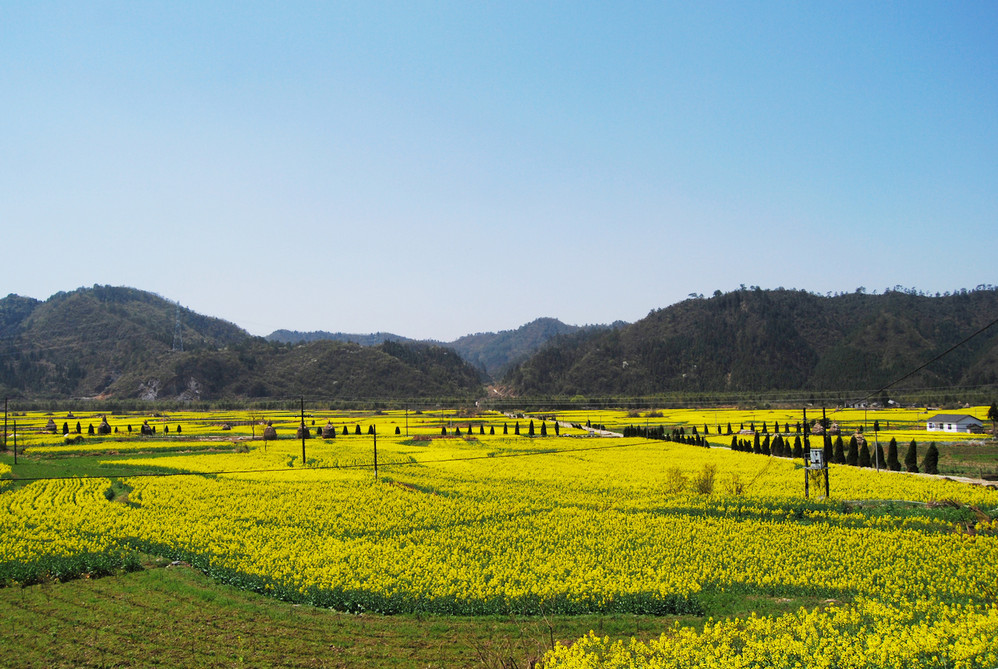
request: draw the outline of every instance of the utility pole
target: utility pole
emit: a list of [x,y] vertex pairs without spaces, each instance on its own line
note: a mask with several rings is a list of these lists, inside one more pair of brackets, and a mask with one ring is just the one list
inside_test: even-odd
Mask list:
[[810,462],[809,464],[810,450],[809,433],[807,420],[806,407],[803,411],[804,435],[804,445],[803,452],[805,476],[805,499],[809,499]]
[[[826,460],[823,464],[825,485],[825,496],[827,500],[830,497],[829,480],[829,464]],[[825,409],[823,406],[823,422],[827,424],[827,420],[825,417]],[[825,434],[827,435],[827,430]]]
[[14,463],[16,466],[17,462],[17,424],[15,419],[13,425],[13,443]]
[[306,429],[304,419],[304,401],[302,395],[301,400],[301,425],[302,453],[302,467],[306,466],[306,453],[305,449]]
[[5,398],[4,403],[4,422],[3,445],[3,450],[6,451],[7,449],[7,431],[8,425],[7,421],[8,411],[8,400],[9,399]]
[[377,442],[377,438],[376,427],[373,423],[371,427],[373,437],[374,459],[374,472],[376,481],[378,477],[378,473]]
[[875,443],[875,448],[874,453],[876,464],[876,469],[879,473],[880,469],[880,465],[879,456],[880,451],[879,442],[879,421],[875,419],[874,423]]

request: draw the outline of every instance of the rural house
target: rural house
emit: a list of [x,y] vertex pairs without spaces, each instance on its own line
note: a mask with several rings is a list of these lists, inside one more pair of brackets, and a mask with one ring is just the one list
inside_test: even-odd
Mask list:
[[958,414],[937,414],[927,419],[926,431],[937,431],[967,433],[981,433],[983,430],[983,423],[979,420],[970,415]]

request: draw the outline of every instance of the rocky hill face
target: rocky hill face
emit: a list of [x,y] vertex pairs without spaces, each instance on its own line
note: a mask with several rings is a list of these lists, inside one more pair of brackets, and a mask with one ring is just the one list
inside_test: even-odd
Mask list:
[[[998,291],[990,287],[936,298],[896,290],[878,296],[861,293],[824,297],[801,291],[781,290],[740,290],[706,299],[691,299],[654,312],[641,321],[613,331],[588,333],[557,339],[508,373],[503,382],[520,395],[598,395],[635,396],[677,391],[740,391],[794,389],[876,389],[894,381],[998,318]],[[905,381],[907,387],[974,386],[998,382],[998,329],[997,325]]]
[[82,397],[202,400],[230,398],[277,398],[301,395],[354,399],[389,397],[475,397],[482,391],[477,372],[451,351],[431,346],[388,342],[369,348],[338,342],[316,342],[294,346],[269,343],[223,320],[179,308],[158,295],[131,288],[96,286],[56,295],[43,302],[13,295],[0,299],[0,391],[7,397],[36,399]]

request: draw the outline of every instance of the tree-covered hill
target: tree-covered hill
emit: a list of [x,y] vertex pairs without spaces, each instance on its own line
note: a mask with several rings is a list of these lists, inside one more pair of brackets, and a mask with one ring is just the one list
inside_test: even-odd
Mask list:
[[7,397],[37,399],[99,396],[113,398],[178,399],[270,398],[303,395],[346,399],[392,397],[475,397],[482,391],[477,372],[451,351],[433,346],[387,342],[375,347],[328,341],[291,345],[274,344],[253,336],[233,324],[184,309],[179,310],[180,331],[177,337],[178,306],[159,296],[132,288],[97,286],[55,295],[44,302],[12,295],[0,300],[0,391]]
[[[504,382],[520,395],[617,395],[636,396],[675,391],[739,391],[797,389],[879,389],[951,347],[971,333],[998,318],[998,289],[982,288],[936,298],[896,289],[877,296],[861,292],[825,297],[802,291],[750,289],[688,300],[654,312],[634,324],[615,330],[558,337],[506,375]],[[904,382],[908,387],[975,386],[998,382],[998,329],[997,325]]]
[[[499,378],[515,364],[524,360],[539,349],[546,342],[554,337],[586,330],[603,330],[624,325],[620,322],[609,326],[600,325],[580,326],[569,325],[553,318],[539,318],[518,328],[511,330],[470,334],[448,343],[424,340],[424,344],[437,345],[452,349],[481,372],[486,379]],[[328,340],[354,343],[366,346],[377,346],[385,342],[414,342],[414,340],[391,333],[355,334],[321,331],[303,332],[284,330],[278,330],[265,337],[270,341],[284,343],[297,343]]]
[[[308,343],[318,341],[335,341],[358,344],[364,346],[377,346],[387,341],[402,342],[413,342],[417,341],[396,334],[384,332],[361,334],[344,333],[340,332],[316,331],[302,332],[295,330],[279,329],[264,337],[269,341],[277,343],[292,344]],[[437,343],[435,342],[422,342],[426,343]]]
[[526,359],[553,338],[578,332],[595,330],[602,331],[623,325],[619,323],[608,326],[601,325],[585,326],[568,325],[555,318],[539,318],[514,330],[467,335],[445,345],[455,350],[466,360],[480,369],[490,378],[501,378],[512,366]]

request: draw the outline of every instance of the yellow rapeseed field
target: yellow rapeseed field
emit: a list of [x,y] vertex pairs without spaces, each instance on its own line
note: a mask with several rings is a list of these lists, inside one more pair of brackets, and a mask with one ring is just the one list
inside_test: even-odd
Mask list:
[[[709,621],[700,629],[680,627],[656,640],[621,643],[591,635],[548,654],[547,667],[757,667],[984,667],[996,664],[998,556],[998,491],[931,477],[832,465],[830,473],[832,499],[804,499],[802,461],[640,438],[593,438],[568,423],[625,426],[635,421],[624,412],[563,413],[556,437],[553,420],[533,419],[536,437],[527,436],[531,420],[491,413],[468,418],[449,412],[309,412],[305,424],[313,432],[329,424],[337,437],[305,440],[306,460],[295,434],[301,416],[288,412],[108,417],[120,432],[104,445],[103,477],[39,482],[0,488],[0,580],[19,581],[27,566],[57,564],[53,558],[145,551],[188,561],[221,580],[295,601],[351,611],[475,614],[618,612],[698,614],[702,595],[725,592],[745,596],[825,598],[828,605],[779,617]],[[28,452],[56,456],[67,446],[61,433],[26,438]],[[726,410],[718,422],[768,422]],[[697,424],[662,411],[662,425]],[[227,452],[203,452],[202,442],[231,445]],[[129,475],[150,466],[177,476]],[[134,430],[146,420],[157,434],[140,438]],[[267,420],[278,430],[278,439],[261,440]],[[102,445],[88,435],[83,441],[98,451]],[[373,471],[376,438],[379,476]],[[162,451],[189,446],[190,453]]]

